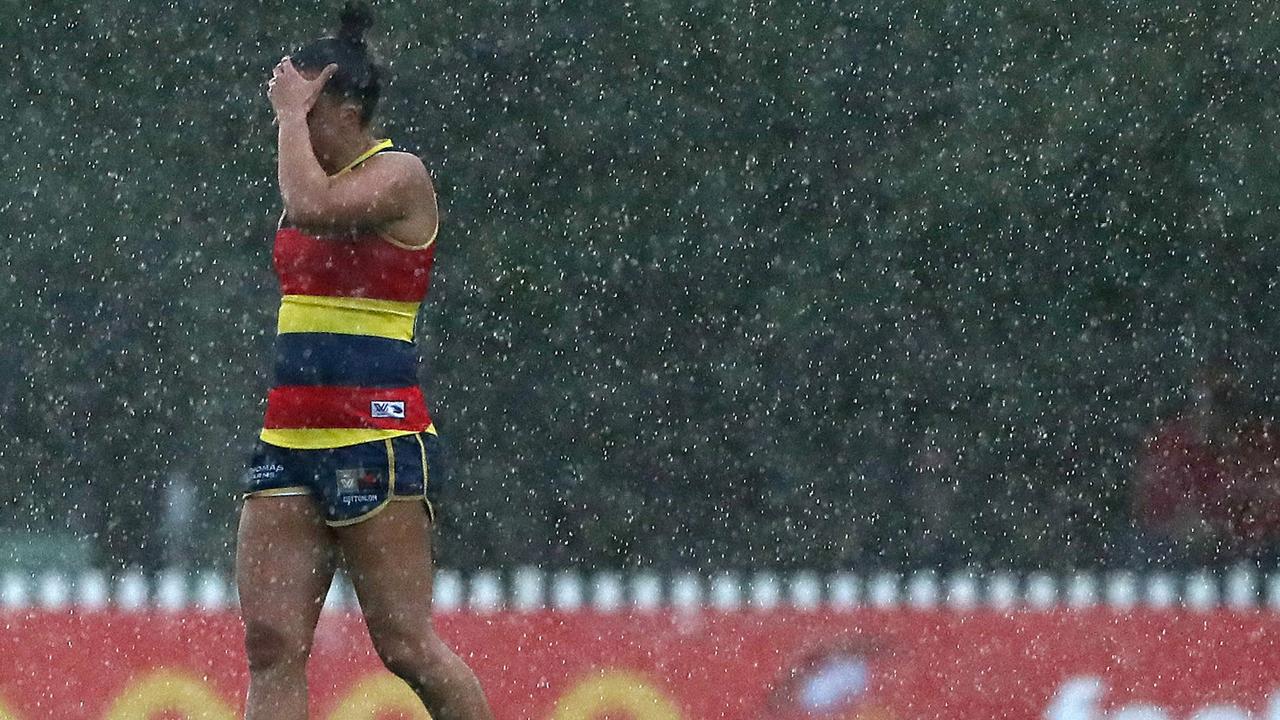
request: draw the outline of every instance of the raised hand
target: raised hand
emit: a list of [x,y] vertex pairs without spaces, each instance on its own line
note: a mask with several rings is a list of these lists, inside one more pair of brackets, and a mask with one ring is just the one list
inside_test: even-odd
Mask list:
[[295,68],[290,58],[286,56],[276,65],[268,82],[267,94],[278,119],[294,115],[305,117],[314,105],[328,80],[339,67],[335,64],[327,65],[315,79],[308,79]]

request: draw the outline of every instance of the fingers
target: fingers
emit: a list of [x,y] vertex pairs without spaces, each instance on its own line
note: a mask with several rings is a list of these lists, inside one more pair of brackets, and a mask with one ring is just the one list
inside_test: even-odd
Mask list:
[[283,83],[288,86],[299,84],[299,87],[306,87],[315,88],[311,91],[318,94],[326,83],[339,69],[339,64],[333,63],[326,65],[314,79],[308,80],[297,70],[289,56],[283,56],[272,71],[271,76],[268,80],[268,90],[273,89],[277,83]]
[[273,69],[272,73],[274,77],[277,77],[288,72],[297,72],[292,63],[290,56],[284,56]]
[[[301,74],[294,66],[290,57],[285,55],[273,69],[272,74],[272,78],[278,78],[286,74]],[[331,63],[324,68],[316,79],[309,82],[323,84],[339,70],[339,64]]]

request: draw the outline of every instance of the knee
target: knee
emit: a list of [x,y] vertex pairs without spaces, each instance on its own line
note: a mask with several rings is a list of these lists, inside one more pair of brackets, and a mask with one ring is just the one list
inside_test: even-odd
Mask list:
[[380,630],[372,638],[379,657],[388,671],[404,680],[414,687],[441,675],[440,668],[448,662],[450,651],[428,626],[421,628],[398,627]]
[[268,671],[282,668],[297,667],[305,668],[310,649],[310,641],[307,635],[277,623],[249,620],[245,621],[245,646],[250,672]]

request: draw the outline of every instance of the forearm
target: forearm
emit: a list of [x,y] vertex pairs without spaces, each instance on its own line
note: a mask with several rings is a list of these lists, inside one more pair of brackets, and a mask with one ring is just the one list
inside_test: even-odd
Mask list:
[[295,222],[302,222],[314,218],[323,205],[322,198],[328,186],[329,178],[317,159],[311,143],[310,134],[305,115],[285,115],[279,119],[278,144],[278,182],[286,214]]

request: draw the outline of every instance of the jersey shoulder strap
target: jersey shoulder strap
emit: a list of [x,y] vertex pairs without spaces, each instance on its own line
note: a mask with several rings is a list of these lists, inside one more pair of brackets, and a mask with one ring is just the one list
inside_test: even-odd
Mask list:
[[347,165],[337,172],[334,176],[340,176],[349,172],[368,159],[381,152],[395,148],[391,139],[381,139],[374,146],[362,153]]

